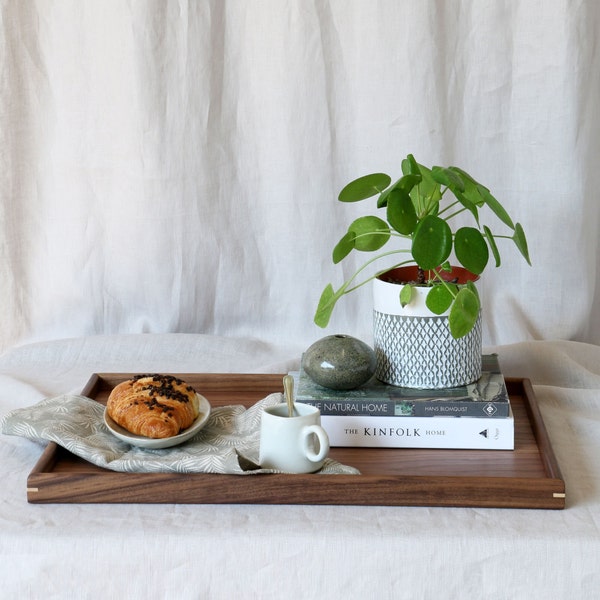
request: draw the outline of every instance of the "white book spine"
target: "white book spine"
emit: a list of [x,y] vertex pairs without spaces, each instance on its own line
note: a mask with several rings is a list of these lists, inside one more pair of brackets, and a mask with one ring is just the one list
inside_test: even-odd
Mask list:
[[496,419],[473,417],[405,417],[401,419],[394,417],[364,416],[337,416],[321,415],[321,424],[328,434],[331,447],[420,448],[514,450],[514,418],[512,412],[508,418]]

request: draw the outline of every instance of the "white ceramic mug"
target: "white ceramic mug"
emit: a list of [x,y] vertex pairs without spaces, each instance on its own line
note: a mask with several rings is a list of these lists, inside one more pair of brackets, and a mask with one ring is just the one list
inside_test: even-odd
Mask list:
[[260,449],[260,465],[264,468],[274,469],[290,473],[310,473],[319,470],[322,466],[329,450],[329,441],[327,433],[320,425],[320,410],[313,406],[301,403],[295,404],[295,412],[293,417],[289,417],[287,404],[283,403],[264,409],[261,418]]

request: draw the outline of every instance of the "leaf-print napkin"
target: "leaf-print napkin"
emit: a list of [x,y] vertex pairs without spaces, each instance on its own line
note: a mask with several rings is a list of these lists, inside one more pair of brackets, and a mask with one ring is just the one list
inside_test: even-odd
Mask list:
[[[194,437],[179,446],[163,449],[145,449],[133,446],[118,439],[109,431],[103,420],[104,406],[92,399],[78,395],[63,395],[45,399],[32,406],[15,410],[6,415],[0,423],[3,434],[20,436],[37,441],[53,441],[78,456],[98,466],[119,472],[154,472],[252,474],[275,472],[269,469],[261,469],[258,465],[260,420],[263,409],[283,401],[282,393],[273,393],[247,409],[240,405],[213,408],[206,424]],[[328,458],[318,473],[325,474],[359,474],[358,470]]]

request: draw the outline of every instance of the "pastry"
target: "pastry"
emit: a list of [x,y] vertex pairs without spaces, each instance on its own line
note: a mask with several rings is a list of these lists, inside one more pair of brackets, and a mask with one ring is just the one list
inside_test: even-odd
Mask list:
[[171,437],[190,427],[199,415],[199,399],[193,387],[176,377],[170,375],[152,374],[150,375],[138,375],[117,385],[110,393],[107,403],[107,413],[113,421],[131,433],[149,438],[160,439]]

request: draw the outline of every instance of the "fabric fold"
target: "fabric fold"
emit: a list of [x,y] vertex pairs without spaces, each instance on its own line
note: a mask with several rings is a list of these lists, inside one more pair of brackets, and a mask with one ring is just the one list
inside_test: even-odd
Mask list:
[[[95,400],[79,395],[62,395],[45,399],[34,405],[12,411],[2,419],[1,429],[4,434],[20,436],[36,441],[52,441],[78,456],[97,466],[118,472],[139,472],[212,473],[246,475],[277,472],[271,469],[263,469],[259,467],[260,421],[262,412],[266,407],[282,402],[282,393],[273,393],[248,408],[240,405],[235,405],[213,408],[205,426],[194,437],[180,445],[164,449],[145,449],[131,445],[116,438],[104,423],[104,406]],[[358,470],[328,458],[318,474],[359,474]]]

